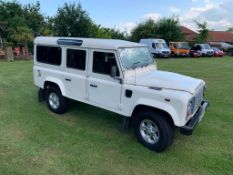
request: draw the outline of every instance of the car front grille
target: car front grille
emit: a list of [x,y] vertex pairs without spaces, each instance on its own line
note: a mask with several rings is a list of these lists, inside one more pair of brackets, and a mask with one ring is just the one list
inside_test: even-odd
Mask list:
[[164,51],[161,53],[165,54],[169,54],[169,51]]

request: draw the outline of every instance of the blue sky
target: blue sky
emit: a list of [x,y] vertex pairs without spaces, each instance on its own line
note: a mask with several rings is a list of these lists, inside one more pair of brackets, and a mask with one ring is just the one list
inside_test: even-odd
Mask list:
[[[80,2],[85,10],[89,13],[90,16],[96,23],[106,27],[111,27],[119,29],[123,31],[131,32],[129,31],[138,23],[146,19],[151,18],[155,20],[165,17],[170,17],[174,15],[178,16],[181,24],[196,30],[196,27],[193,20],[196,20],[201,22],[205,20],[209,23],[209,28],[217,30],[224,30],[232,26],[233,26],[233,18],[231,14],[233,6],[233,0],[178,0],[174,1],[156,0],[71,0],[67,1],[63,0],[40,0],[41,6],[41,10],[43,14],[51,16],[55,15],[58,7],[62,7],[65,2],[76,3]],[[17,0],[23,4],[35,2],[37,0]]]

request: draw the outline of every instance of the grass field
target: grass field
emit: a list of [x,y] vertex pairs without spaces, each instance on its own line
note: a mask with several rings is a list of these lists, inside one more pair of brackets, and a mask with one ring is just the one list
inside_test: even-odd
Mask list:
[[158,60],[158,65],[159,69],[177,72],[203,79],[207,82],[208,88],[207,98],[211,105],[205,117],[190,137],[180,135],[177,130],[175,135],[174,144],[164,152],[159,154],[151,151],[147,149],[137,142],[132,130],[123,133],[120,131],[121,123],[121,119],[118,115],[87,105],[79,103],[74,103],[68,113],[62,116],[56,115],[50,112],[47,108],[45,103],[38,103],[37,98],[37,89],[34,87],[32,79],[32,62],[28,61],[9,62],[0,62],[0,174],[4,175],[13,174],[31,175],[40,174],[72,175],[77,174],[84,175],[88,174],[93,175],[109,175],[113,174],[117,175],[170,174],[233,174],[233,57],[219,58],[183,59],[176,59]]

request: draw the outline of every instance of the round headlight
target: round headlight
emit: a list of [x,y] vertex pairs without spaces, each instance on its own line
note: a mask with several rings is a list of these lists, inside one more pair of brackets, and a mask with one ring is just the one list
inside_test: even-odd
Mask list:
[[207,85],[205,85],[203,91],[203,96],[205,96],[206,95]]
[[195,97],[193,97],[189,102],[187,106],[187,115],[186,120],[188,120],[191,116],[193,113],[194,105],[195,101]]
[[187,111],[187,116],[193,115],[192,114],[192,102],[191,100],[188,104]]

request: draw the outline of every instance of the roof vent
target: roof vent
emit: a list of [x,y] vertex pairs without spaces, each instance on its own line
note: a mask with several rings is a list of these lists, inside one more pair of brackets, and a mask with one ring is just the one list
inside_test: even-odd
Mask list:
[[68,39],[58,39],[57,42],[58,45],[67,45],[80,46],[84,43],[83,42],[82,40]]

